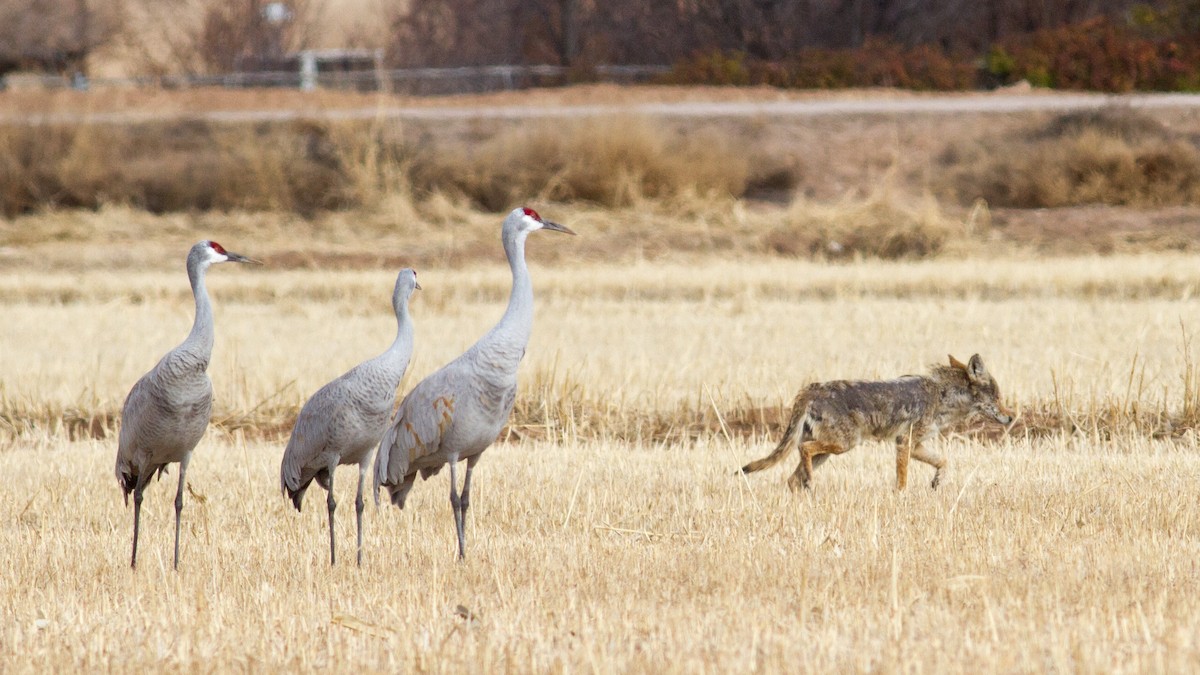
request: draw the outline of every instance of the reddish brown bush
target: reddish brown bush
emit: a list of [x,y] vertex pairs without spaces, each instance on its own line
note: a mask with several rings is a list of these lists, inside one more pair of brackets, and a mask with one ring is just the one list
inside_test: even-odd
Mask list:
[[1027,36],[1005,40],[993,46],[987,60],[989,73],[1003,83],[1025,79],[1035,85],[1056,88],[1121,92],[1135,90],[1176,90],[1193,89],[1200,85],[1200,48],[1194,35],[1185,33],[1177,35],[1155,35],[1131,26],[1119,25],[1102,17],[1085,23],[1040,31]]
[[975,87],[978,71],[970,58],[949,55],[939,48],[925,45],[909,48],[884,40],[869,40],[863,48],[856,50],[804,49],[786,61],[772,62],[752,59],[740,52],[713,52],[701,53],[675,65],[665,81],[679,84],[764,85],[781,87],[808,88],[891,87],[921,90],[957,90]]

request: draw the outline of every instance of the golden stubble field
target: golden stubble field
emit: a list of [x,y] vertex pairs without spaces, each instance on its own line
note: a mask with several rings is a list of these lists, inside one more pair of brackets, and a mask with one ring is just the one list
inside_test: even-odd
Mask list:
[[[70,669],[260,670],[276,666],[368,671],[667,672],[833,671],[1181,672],[1200,663],[1200,526],[1197,522],[1196,375],[1190,338],[1200,319],[1193,296],[1200,274],[1190,257],[1165,253],[1101,257],[947,256],[924,262],[826,264],[774,258],[539,263],[590,235],[577,239],[533,236],[529,248],[539,305],[511,435],[486,453],[476,473],[465,563],[456,563],[446,472],[416,487],[406,510],[367,507],[364,566],[327,566],[325,515],[319,489],[298,515],[278,493],[278,466],[290,417],[319,385],[387,346],[395,327],[387,303],[395,270],[214,269],[209,278],[219,332],[212,364],[215,421],[189,469],[180,572],[170,570],[173,475],[147,490],[140,569],[127,568],[132,516],[111,473],[116,444],[111,419],[132,382],[187,333],[192,313],[181,258],[195,236],[178,241],[178,263],[115,271],[93,264],[41,271],[27,264],[0,275],[0,473],[0,536],[7,554],[0,566],[1,646],[6,673]],[[908,492],[895,493],[892,450],[871,442],[822,466],[808,494],[789,494],[782,481],[795,465],[742,478],[734,470],[771,449],[771,425],[720,427],[751,407],[778,410],[809,379],[893,376],[981,352],[1019,418],[1013,429],[949,435],[939,443],[951,459],[948,478],[932,492],[929,467],[913,466]],[[463,350],[500,316],[507,293],[507,268],[494,260],[462,267],[423,266],[413,310],[417,345],[403,389]],[[344,561],[353,547],[353,470],[338,474],[338,544]],[[248,241],[222,241],[233,250],[271,258]],[[87,434],[63,421],[92,417]],[[122,255],[136,257],[137,243],[123,243]]]
[[[258,671],[277,668],[375,672],[1188,672],[1200,665],[1199,369],[1193,205],[1000,209],[932,197],[947,140],[1027,132],[1030,119],[955,116],[716,125],[705,122],[682,133],[796,150],[800,182],[786,205],[723,199],[685,191],[613,207],[554,204],[548,188],[530,198],[543,215],[573,227],[581,236],[534,235],[528,245],[539,309],[511,425],[475,471],[466,562],[456,563],[446,472],[415,487],[406,510],[367,507],[363,567],[328,565],[323,493],[314,489],[299,515],[278,492],[278,467],[291,422],[305,398],[330,379],[385,348],[395,333],[388,300],[398,267],[416,265],[423,288],[412,301],[417,345],[402,391],[459,353],[499,318],[510,287],[497,236],[500,216],[480,212],[451,191],[417,194],[375,177],[360,208],[300,216],[283,211],[179,211],[155,216],[116,200],[93,210],[47,209],[0,221],[0,541],[0,668],[4,673],[79,670]],[[822,466],[809,493],[789,494],[783,482],[795,464],[742,478],[735,469],[771,450],[794,391],[813,379],[891,377],[980,352],[1018,418],[1010,428],[968,424],[937,442],[952,464],[938,491],[927,488],[933,470],[914,464],[907,492],[895,492],[893,449],[871,442]],[[170,569],[175,473],[147,490],[138,571],[128,569],[132,517],[113,476],[119,408],[131,384],[187,333],[193,313],[182,262],[188,246],[205,236],[268,263],[262,268],[218,267],[208,276],[217,320],[213,423],[188,470],[179,573]],[[275,93],[119,92],[107,97],[5,95],[6,110],[246,108],[286,105]],[[601,88],[542,91],[548,105],[578,97],[712,97],[718,92]],[[354,471],[337,474],[339,559],[352,560]],[[908,230],[910,260],[873,261],[871,243]],[[809,261],[854,238],[861,240],[838,262]],[[1170,129],[1193,129],[1187,111],[1161,115]],[[637,137],[667,128],[617,120]],[[780,95],[776,92],[722,89],[720,97]],[[355,103],[333,95],[310,104],[332,108]]]

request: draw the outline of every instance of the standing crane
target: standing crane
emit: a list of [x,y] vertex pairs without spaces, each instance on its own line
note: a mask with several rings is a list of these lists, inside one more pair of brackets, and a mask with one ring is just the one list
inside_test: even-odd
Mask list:
[[134,522],[131,567],[136,568],[141,506],[145,487],[156,473],[161,477],[171,463],[180,463],[178,487],[175,502],[174,568],[178,569],[180,521],[186,473],[192,452],[208,427],[212,400],[212,384],[206,372],[214,343],[214,329],[212,305],[205,287],[205,274],[210,265],[226,262],[262,264],[255,260],[226,250],[217,242],[205,240],[192,246],[187,257],[187,270],[195,302],[195,319],[190,333],[180,345],[170,351],[134,385],[123,404],[115,471],[127,505],[130,492],[134,494]]
[[[436,474],[448,463],[450,467],[450,498],[456,525],[459,560],[465,557],[465,517],[468,510],[471,474],[482,452],[496,440],[513,407],[517,389],[517,372],[532,330],[533,312],[533,292],[524,252],[526,237],[532,232],[543,229],[574,234],[569,228],[543,219],[531,208],[516,208],[506,217],[502,229],[502,242],[512,274],[513,284],[508,306],[500,321],[466,352],[417,384],[402,401],[392,424],[383,437],[376,456],[375,477],[375,498],[378,503],[380,486],[387,487],[392,503],[401,509],[419,471],[424,480]],[[461,460],[467,461],[461,496],[457,491],[457,464]]]
[[420,289],[414,269],[406,268],[397,277],[391,302],[397,321],[397,334],[389,348],[378,356],[360,364],[322,387],[304,405],[296,421],[281,463],[281,489],[299,512],[306,491],[314,479],[327,491],[331,566],[336,562],[335,550],[333,476],[338,465],[359,464],[359,480],[355,504],[357,523],[357,563],[362,566],[362,523],[364,482],[372,451],[385,432],[395,404],[396,392],[412,355],[414,331],[408,308],[409,299],[414,290]]

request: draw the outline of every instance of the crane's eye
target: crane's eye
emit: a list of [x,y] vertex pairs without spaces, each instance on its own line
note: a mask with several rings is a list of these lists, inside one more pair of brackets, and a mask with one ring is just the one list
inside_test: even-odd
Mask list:
[[226,250],[218,243],[212,240],[209,244],[211,249],[216,252],[220,254],[226,254]]
[[524,214],[540,222],[542,220],[537,212],[530,208],[524,206],[523,210]]

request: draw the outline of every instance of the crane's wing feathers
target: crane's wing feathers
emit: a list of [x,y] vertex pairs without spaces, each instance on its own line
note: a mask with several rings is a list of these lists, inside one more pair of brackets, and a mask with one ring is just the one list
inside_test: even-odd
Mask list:
[[135,457],[138,444],[138,430],[142,428],[144,411],[149,401],[146,376],[142,376],[134,385],[127,396],[122,409],[116,463],[116,476],[126,496],[137,486],[138,470],[135,464]]
[[422,466],[422,460],[433,457],[441,451],[444,438],[454,421],[458,403],[463,395],[463,383],[455,363],[451,363],[422,381],[405,396],[381,445],[377,478],[381,484],[397,485],[408,475],[428,467]]
[[315,395],[306,402],[296,420],[284,454],[281,466],[281,489],[293,492],[299,490],[304,482],[302,474],[307,466],[321,454],[327,444],[329,419],[334,407],[329,399]]
[[293,493],[302,488],[322,469],[326,468],[330,457],[321,457],[332,449],[346,450],[342,446],[352,438],[361,434],[362,415],[368,411],[359,409],[364,406],[371,408],[367,401],[357,399],[354,395],[351,376],[355,371],[351,371],[326,384],[307,400],[298,415],[286,448],[281,465],[281,488]]

